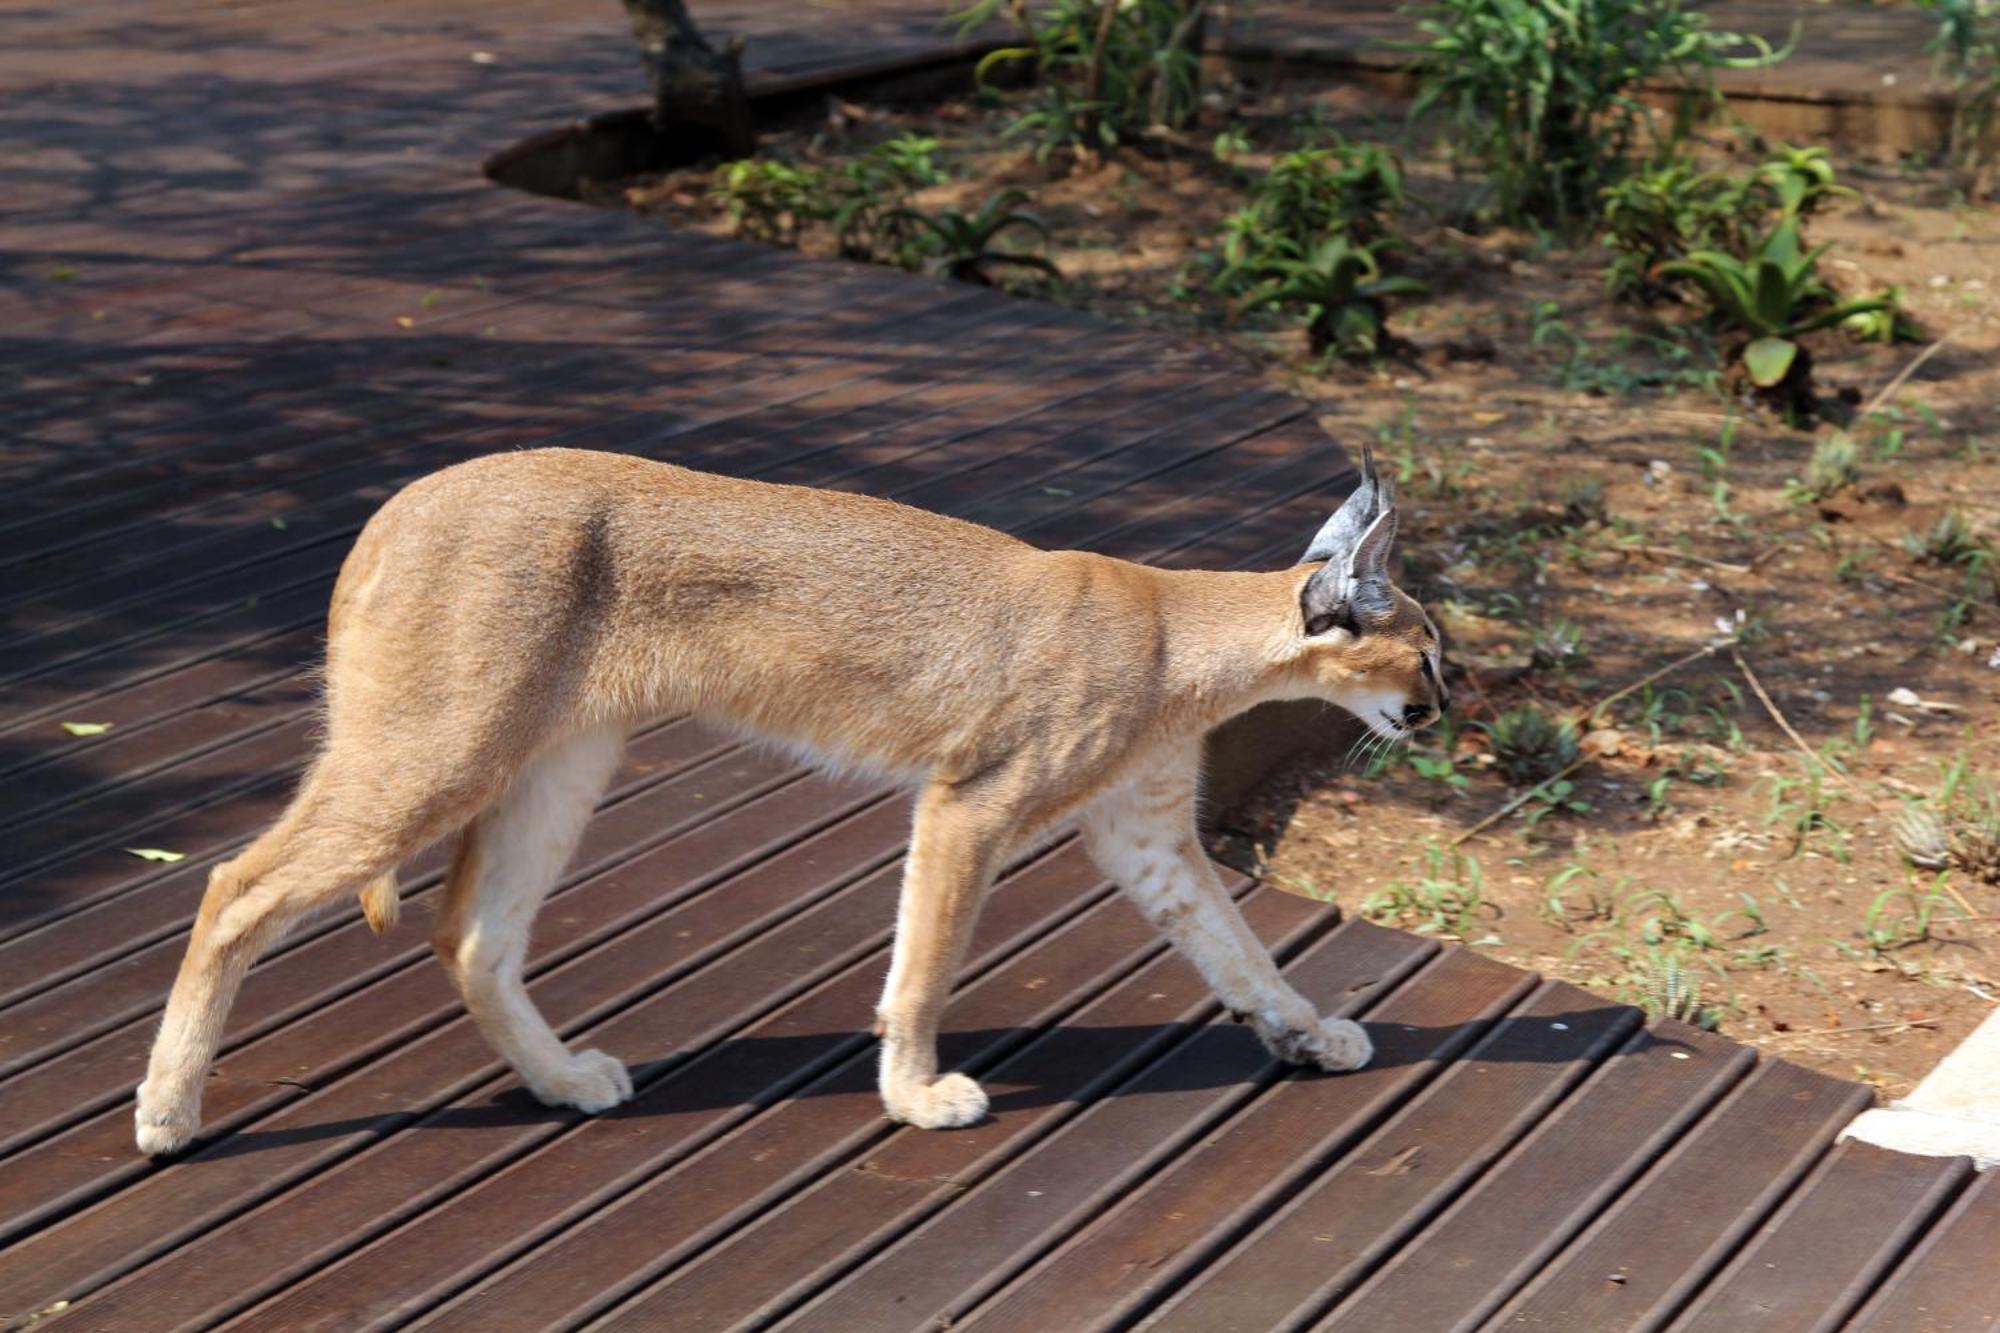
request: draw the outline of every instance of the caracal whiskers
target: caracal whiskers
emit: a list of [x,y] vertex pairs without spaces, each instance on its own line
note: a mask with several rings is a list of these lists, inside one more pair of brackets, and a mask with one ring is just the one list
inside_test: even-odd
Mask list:
[[1196,838],[1196,798],[1202,738],[1214,725],[1267,699],[1329,699],[1390,739],[1432,722],[1447,705],[1435,628],[1386,570],[1397,520],[1390,488],[1367,461],[1361,485],[1313,538],[1299,567],[1265,573],[1164,570],[1086,552],[1041,550],[992,530],[867,496],[730,479],[622,455],[552,448],[485,457],[418,480],[371,519],[340,572],[329,615],[323,744],[285,813],[239,856],[213,870],[137,1099],[137,1143],[149,1155],[181,1150],[198,1132],[202,1084],[246,968],[301,916],[356,894],[378,930],[396,917],[395,867],[435,839],[459,835],[435,924],[434,949],[478,1027],[542,1102],[599,1113],[633,1094],[625,1065],[601,1051],[571,1051],[533,1005],[522,980],[532,918],[574,849],[635,722],[668,712],[691,712],[841,766],[895,775],[915,787],[915,819],[878,1021],[881,1096],[892,1119],[939,1130],[980,1120],[988,1100],[971,1077],[937,1071],[936,1036],[953,977],[994,874],[1022,844],[1074,819],[1093,858],[1281,1059],[1340,1071],[1363,1065],[1371,1047],[1357,1023],[1324,1019],[1283,978],[1238,914]]

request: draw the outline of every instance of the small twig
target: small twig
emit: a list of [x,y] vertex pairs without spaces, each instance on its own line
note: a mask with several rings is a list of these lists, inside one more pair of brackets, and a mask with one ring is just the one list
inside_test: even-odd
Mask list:
[[1944,334],[1920,352],[1868,402],[1854,420],[1863,422],[1878,409],[1906,383],[1913,373],[1946,344],[1955,334],[1956,330],[1947,330]]
[[[1525,790],[1454,839],[1452,845],[1459,846],[1484,832],[1518,809],[1537,794],[1598,756],[1594,754],[1583,754],[1556,774]],[[1616,701],[1695,661],[1714,654],[1721,645],[1711,644],[1685,656],[1616,691],[1576,714],[1576,720],[1581,721],[1592,718]]]
[[1694,411],[1682,409],[1653,408],[1650,415],[1693,421],[1726,423],[1739,418],[1732,414]]
[[1590,754],[1583,754],[1556,774],[1525,790],[1453,840],[1453,846],[1461,845],[1477,836],[1518,809],[1543,789],[1567,776],[1597,756]]
[[[1955,591],[1916,576],[1885,570],[1868,570],[1868,576],[1923,589],[1951,600],[1978,601],[1968,589]],[[1855,535],[1894,555],[1903,554],[1902,548],[1872,533],[1859,532]]]
[[1807,759],[1809,773],[1814,766],[1825,769],[1832,774],[1856,797],[1867,800],[1866,794],[1842,771],[1817,754],[1794,729],[1767,692],[1740,652],[1732,650],[1733,661],[1771,718]]
[[1913,1028],[1935,1028],[1938,1021],[1931,1018],[1845,1027],[1800,1030],[1777,1034],[1781,1037],[1841,1036],[1866,1032],[1902,1030]]
[[1647,545],[1637,545],[1625,548],[1674,560],[1697,564],[1735,574],[1746,575],[1753,572],[1754,566],[1729,563],[1667,547]]
[[1671,663],[1603,698],[1579,716],[1592,719],[1611,704],[1702,658],[1713,655],[1723,645],[1710,644]]

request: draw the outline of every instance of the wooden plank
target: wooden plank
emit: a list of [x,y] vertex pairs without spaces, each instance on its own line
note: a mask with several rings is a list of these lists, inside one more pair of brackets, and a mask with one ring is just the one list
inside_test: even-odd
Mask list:
[[1848,1327],[1853,1333],[1987,1333],[2000,1326],[2000,1281],[1995,1280],[1995,1256],[2000,1254],[2000,1172],[1989,1170],[1978,1175]]
[[[1013,1157],[1045,1140],[1094,1102],[1117,1097],[1119,1084],[1216,1012],[1211,994],[1184,961],[1168,954],[1064,1027],[1044,1036],[989,1074],[995,1112],[983,1124],[947,1136],[902,1128],[849,1157],[853,1135],[830,1146],[817,1123],[751,1129],[733,1159],[716,1153],[705,1194],[731,1197],[733,1230],[712,1226],[699,1253],[601,1321],[616,1325],[664,1318],[689,1331],[761,1324],[893,1238],[952,1204]],[[1267,889],[1251,897],[1249,917],[1282,959],[1331,920],[1324,910]],[[755,1152],[784,1143],[787,1173],[756,1172],[758,1188],[740,1189],[722,1172],[755,1143]],[[1158,937],[1131,912],[1121,910],[1114,939]],[[679,1255],[650,1258],[639,1248],[644,1265],[617,1285],[629,1290],[637,1277],[666,1270]],[[1024,980],[1045,984],[1064,972],[1040,968]],[[610,1302],[593,1292],[588,1312],[602,1312]],[[859,1069],[849,1079],[863,1082],[868,1071]],[[489,1298],[485,1310],[503,1308]]]
[[[704,422],[765,411],[869,373],[869,335],[885,330],[914,335],[929,322],[941,331],[959,319],[962,298],[939,299],[938,294],[922,288],[923,301],[884,302],[875,319],[851,331],[855,340],[842,356],[801,367],[766,366],[764,375],[735,385],[710,386],[671,377],[655,381],[612,411],[571,412],[570,430],[591,424],[590,418],[627,417],[687,399],[676,428],[689,430]],[[352,484],[385,485],[506,444],[544,442],[566,425],[561,416],[544,411],[510,424],[478,423],[472,431],[445,430],[347,471]],[[175,619],[186,612],[177,603],[184,587],[211,599],[217,587],[225,600],[246,595],[231,588],[231,575],[244,568],[281,587],[290,545],[326,542],[360,524],[373,504],[360,512],[319,528],[301,524],[298,539],[261,531],[271,550],[246,566],[197,567],[191,580],[168,560],[144,604],[153,617]],[[37,612],[32,604],[7,612],[4,646],[15,674],[30,675],[38,663],[77,640],[60,632],[75,614],[58,608]],[[153,501],[147,494],[129,496],[115,488],[92,493],[103,497],[91,506],[68,504],[40,525],[26,524],[10,535],[0,535],[0,550],[34,551],[47,544],[49,530],[70,530],[87,516],[95,520],[130,513],[144,514]],[[325,567],[329,556],[315,547],[314,562]],[[241,479],[241,470],[234,469],[217,483]],[[344,549],[331,555],[336,565]]]
[[1735,1333],[1754,1328],[1760,1333],[1820,1333],[1838,1328],[1973,1174],[1970,1162],[1962,1158],[1920,1158],[1849,1140],[1840,1144],[1671,1328],[1688,1333]]
[[1677,1024],[1637,1034],[1565,1102],[1425,1231],[1411,1237],[1378,1273],[1316,1325],[1319,1329],[1355,1331],[1397,1326],[1449,1333],[1473,1328],[1498,1307],[1756,1063],[1750,1048]]
[[1638,1014],[1561,983],[1547,983],[1396,1115],[1193,1280],[1143,1327],[1210,1332],[1299,1328],[1352,1288],[1531,1128],[1637,1026]]
[[1451,949],[1384,1000],[1369,1016],[1376,1056],[1367,1068],[1342,1078],[1286,1078],[1158,1173],[993,1298],[953,1324],[955,1328],[1032,1333],[1119,1327],[1233,1240],[1305,1180],[1324,1168],[1390,1109],[1438,1073],[1535,985],[1536,978],[1462,949]]
[[156,725],[145,719],[127,728],[106,722],[112,729],[101,737],[73,738],[57,726],[49,726],[43,762],[25,762],[10,772],[0,772],[0,832],[34,821],[68,804],[150,777],[171,765],[207,754],[219,745],[243,739],[283,723],[313,704],[318,693],[311,679],[302,672],[171,715]]
[[[253,1043],[223,1057],[209,1086],[208,1140],[227,1127],[231,1135],[146,1175],[111,1198],[14,1244],[0,1256],[0,1308],[34,1308],[35,1301],[81,1294],[314,1170],[363,1148],[455,1098],[466,1103],[445,1122],[476,1125],[493,1117],[474,1109],[514,1082],[460,1009],[438,969],[421,968],[369,987],[324,1010],[323,1043],[284,1038]],[[661,912],[628,905],[626,928],[538,973],[530,987],[553,1025],[593,1040],[633,1039],[637,1052],[669,1051],[668,1066],[872,951],[886,933],[898,875],[881,863],[879,836],[812,841],[760,862],[719,888],[714,880]],[[659,871],[634,863],[591,882],[597,900],[640,897]],[[587,906],[573,895],[570,910],[550,909],[550,935],[582,935]],[[560,1113],[535,1111],[498,1117],[539,1131],[562,1121]],[[406,1190],[412,1175],[399,1171],[395,1183]]]
[[[92,691],[114,687],[119,669],[129,673],[131,650],[145,644],[152,663],[145,674],[168,671],[182,664],[174,649],[175,638],[209,644],[191,655],[196,662],[228,646],[318,622],[337,558],[331,555],[315,559],[294,559],[224,577],[221,589],[207,584],[175,595],[176,606],[152,611],[145,621],[110,643],[81,630],[41,637],[32,644],[40,672],[12,683],[6,703],[0,705],[0,730],[61,709],[84,707]],[[1121,396],[1101,408],[1110,413],[1134,410],[1144,402]],[[259,600],[247,609],[234,604],[232,597],[255,595]],[[490,446],[496,439],[490,432],[483,443]],[[51,677],[60,664],[60,678]],[[112,647],[125,650],[114,657]]]
[[[344,959],[363,941],[337,930],[253,973],[244,994],[272,1001],[273,1014],[239,1003],[224,1043],[224,1067],[270,1069],[268,1079],[247,1074],[217,1099],[212,1090],[204,1122],[216,1133],[257,1108],[291,1098],[299,1091],[302,1068],[324,1079],[458,1012],[454,998],[432,987],[432,969],[405,944],[408,965],[394,966],[381,978],[322,975],[316,965]],[[123,1176],[132,1165],[122,1109],[144,1065],[151,1034],[149,1022],[129,1024],[15,1076],[6,1083],[8,1149],[46,1138],[26,1154],[16,1153],[0,1176],[0,1216],[13,1224],[73,1205]],[[546,941],[559,944],[581,936],[595,943],[611,928],[584,914],[604,894],[624,907],[607,918],[619,930],[659,908],[650,881],[635,882],[615,865],[566,891],[580,896],[552,904],[537,922]],[[742,760],[743,787],[734,801],[705,803],[706,793],[685,780],[668,794],[691,803],[659,836],[693,832],[713,817],[711,809],[743,803],[772,785],[756,780],[757,768]],[[763,840],[764,849],[788,845],[800,831],[780,828]],[[710,789],[732,774],[726,770],[709,772],[699,785]],[[732,863],[749,849],[740,841],[720,849]],[[657,845],[643,861],[658,876]],[[878,839],[863,850],[878,857],[886,851]],[[713,877],[698,874],[693,888],[707,889]]]
[[[826,1275],[821,1295],[772,1327],[876,1330],[927,1329],[965,1309],[1089,1219],[1189,1141],[1284,1073],[1243,1025],[1213,1024],[925,1224],[860,1266]],[[1408,936],[1352,921],[1292,965],[1293,983],[1324,1008],[1361,1013],[1435,951]],[[606,1325],[645,1314],[644,1299],[637,1305],[610,1312]]]
[[[204,521],[181,543],[160,540],[161,525],[189,514],[152,515],[153,500],[131,496],[130,510],[144,519],[104,531],[106,515],[93,514],[87,535],[57,546],[33,530],[20,538],[39,557],[62,552],[93,575],[34,601],[17,601],[5,610],[6,639],[1,648],[139,599],[117,559],[105,560],[101,547],[141,532],[154,535],[144,556],[160,590],[175,582],[205,581],[236,568],[256,568],[295,548],[342,541],[354,534],[391,491],[430,471],[500,448],[556,442],[576,447],[606,446],[634,452],[634,438],[655,444],[789,409],[827,415],[819,401],[861,384],[888,402],[921,391],[901,377],[923,369],[869,358],[865,340],[839,359],[800,369],[738,352],[734,373],[692,372],[676,358],[676,377],[650,380],[644,389],[593,406],[535,403],[515,421],[505,421],[486,404],[470,419],[460,404],[399,424],[397,436],[412,442],[353,461],[351,440],[316,438],[311,449],[255,459],[257,485],[248,485],[241,464],[208,479],[188,478],[179,488]],[[953,310],[948,314],[883,311],[882,321],[902,336],[929,320],[940,329],[961,325],[967,347],[1021,330],[1023,322],[1004,309]],[[45,577],[47,561],[16,561],[24,576]],[[50,526],[71,526],[78,520],[67,513],[51,516]],[[534,384],[513,391],[533,396]]]
[[[255,1313],[249,1327],[283,1328],[335,1314],[353,1324],[401,1323],[516,1254],[523,1260],[479,1284],[436,1317],[441,1326],[491,1327],[496,1318],[547,1327],[564,1312],[599,1305],[755,1206],[753,1201],[887,1133],[875,1088],[873,1044],[845,1036],[865,1024],[880,978],[863,970],[840,1003],[856,1023],[821,1023],[839,1035],[838,1063],[770,1108],[732,1107],[730,1097],[710,1091],[715,1079],[728,1088],[734,1052],[717,1051],[698,1100],[681,1090],[658,1101],[664,1129],[636,1145],[592,1127],[542,1151]],[[1092,906],[954,996],[941,1053],[946,1066],[987,1076],[992,1061],[1054,1024],[1059,1032],[1087,1031],[1104,1024],[1102,992],[1152,994],[1151,1017],[1172,1018],[1171,1000],[1199,1007],[1187,984],[1161,989],[1172,969],[1155,961],[1162,945],[1116,897],[1099,896]],[[1280,938],[1323,925],[1324,913],[1273,900],[1258,915]],[[793,1045],[764,1057],[798,1066],[817,1047]],[[1076,884],[1095,875],[1073,858],[1064,869]],[[1118,1033],[1127,1047],[1144,1041],[1127,1025]],[[564,1222],[570,1225],[535,1249],[526,1248]],[[704,1126],[700,1140],[682,1125]],[[506,1222],[494,1222],[501,1199]]]
[[[52,899],[37,916],[24,916],[0,947],[0,960],[14,963],[3,991],[10,998],[69,974],[95,956],[116,956],[190,923],[212,859],[218,853],[232,852],[289,797],[293,766],[286,764],[255,788],[256,801],[236,800],[241,823],[223,825],[227,837],[204,855],[188,842],[159,840],[188,855],[188,861],[155,868],[117,849],[115,853],[86,854],[35,880],[36,891]],[[604,803],[605,810],[671,776],[721,758],[737,743],[697,722],[678,718],[646,729],[632,739]],[[410,892],[426,887],[423,877],[441,868],[444,849],[433,847],[406,867],[402,875]],[[167,914],[157,900],[163,895],[173,896],[179,905]],[[287,938],[293,943],[316,932],[310,923]],[[78,890],[65,901],[57,891],[67,888]],[[75,909],[94,905],[101,910],[81,914]],[[586,833],[586,846],[597,846]]]
[[[85,973],[38,991],[0,1011],[0,1070],[8,1073],[156,1011],[184,953],[186,941],[178,929],[146,946],[99,960]],[[655,774],[618,796],[636,803],[622,814],[604,817],[605,829],[585,845],[578,863],[557,890],[612,861],[647,849],[657,833],[671,833],[678,812],[685,821],[688,805],[675,806],[688,790],[700,792],[700,823],[761,835],[782,817],[803,836],[875,800],[877,794],[820,782],[792,782],[767,791],[763,785],[710,787],[711,774],[698,776],[679,792],[669,788],[674,772]],[[341,963],[313,963],[341,979],[343,989],[402,965],[423,962],[426,950],[413,939],[398,939],[390,951],[350,912],[286,941],[265,963],[300,953],[308,944],[342,951]],[[405,908],[429,910],[449,848],[439,847],[411,867],[403,891]],[[312,1001],[294,997],[291,1005],[280,1003],[261,978],[252,993],[259,1029],[268,1031]],[[667,787],[652,800],[640,793],[651,787]],[[231,1032],[238,1041],[254,1029]],[[320,944],[336,934],[340,944]]]
[[[287,1136],[290,1125],[343,1124],[342,1109],[377,1104],[397,1081],[395,1055],[285,1112],[254,1132],[272,1146],[246,1155],[242,1136],[223,1144],[177,1188],[146,1200],[130,1189],[110,1205],[142,1237],[170,1229],[187,1214],[190,1192],[203,1198],[202,1221],[222,1224],[87,1303],[99,1322],[143,1317],[156,1328],[198,1327],[345,1249],[404,1210],[439,1197],[577,1124],[583,1117],[528,1105],[518,1092],[495,1106],[492,1092],[513,1085],[511,1074],[495,1078],[333,1170],[325,1170],[340,1144],[330,1141],[299,1152]],[[889,866],[802,910],[775,894],[763,904],[778,920],[740,931],[744,943],[705,968],[671,977],[664,989],[651,989],[677,940],[708,938],[699,915],[737,912],[735,893],[708,894],[686,915],[664,917],[542,980],[537,998],[559,1029],[581,1012],[606,1012],[619,987],[637,987],[638,1002],[575,1034],[575,1041],[625,1053],[670,1052],[635,1069],[635,1083],[650,1083],[726,1039],[756,1045],[767,1034],[753,1025],[802,994],[826,995],[826,981],[845,977],[846,1013],[860,1021],[837,1025],[840,1037],[858,1041],[882,970],[900,872]],[[1077,907],[1079,861],[1068,846],[1008,878],[996,892],[973,957],[974,972],[1028,944]],[[468,1019],[448,1024],[453,1059],[426,1051],[411,1071],[459,1092],[465,1071],[457,1047],[488,1072],[497,1066]],[[312,1170],[322,1172],[300,1189],[234,1222],[243,1205]],[[125,1265],[113,1241],[93,1235],[102,1261]],[[264,1283],[246,1282],[233,1259],[256,1261]],[[603,1120],[629,1141],[634,1112]],[[813,1015],[817,1027],[829,1018],[824,1006]],[[410,1181],[426,1182],[413,1200]]]
[[1873,1099],[1868,1089],[1780,1061],[1761,1065],[1597,1221],[1553,1261],[1487,1327],[1491,1329],[1586,1329],[1601,1333],[1659,1329],[1739,1247],[1742,1241],[1814,1166],[1839,1130]]

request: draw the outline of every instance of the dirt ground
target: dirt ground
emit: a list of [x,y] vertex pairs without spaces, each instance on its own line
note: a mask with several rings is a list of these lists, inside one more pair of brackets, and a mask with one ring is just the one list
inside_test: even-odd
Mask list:
[[[1822,501],[1803,500],[1794,484],[1833,424],[1802,431],[1727,396],[1689,310],[1612,305],[1601,292],[1603,253],[1520,234],[1473,235],[1451,223],[1463,194],[1429,136],[1371,93],[1301,83],[1224,89],[1200,130],[1083,169],[1045,166],[1000,133],[1013,112],[978,97],[917,109],[830,103],[827,116],[768,137],[766,154],[826,164],[906,130],[936,137],[953,180],[916,196],[920,206],[971,209],[1004,185],[1028,190],[1062,281],[1023,276],[1019,291],[1208,342],[1312,400],[1334,439],[1372,443],[1400,477],[1406,583],[1444,627],[1456,698],[1450,723],[1404,752],[1316,758],[1282,773],[1229,822],[1216,854],[1280,885],[1657,1008],[1676,1005],[1765,1050],[1901,1094],[2000,1000],[2000,869],[1915,867],[1893,831],[1906,807],[1964,810],[2000,757],[2000,613],[1990,580],[1910,554],[1903,544],[1955,510],[1982,540],[2000,540],[2000,334],[1991,312],[2000,216],[1952,204],[1934,171],[1836,155],[1843,182],[1862,194],[1808,225],[1829,279],[1853,295],[1896,283],[1923,336],[1917,345],[1863,346],[1829,333],[1811,341],[1829,416],[1854,418],[1929,342],[1950,335],[1869,417],[1852,420],[1860,480]],[[1391,316],[1404,347],[1374,365],[1319,361],[1277,315],[1235,319],[1190,268],[1273,154],[1328,133],[1402,147],[1413,196],[1399,266],[1432,289]],[[1491,819],[1532,784],[1509,785],[1485,725],[1527,701],[1582,720],[1592,737],[1566,788]],[[698,170],[621,183],[596,202],[639,207],[679,225],[727,230]],[[1225,124],[1246,134],[1252,149],[1224,166],[1209,147]],[[1709,145],[1718,166],[1758,161],[1752,146],[1717,133]],[[1680,662],[1600,713],[1594,704]],[[1547,301],[1574,338],[1548,337]]]

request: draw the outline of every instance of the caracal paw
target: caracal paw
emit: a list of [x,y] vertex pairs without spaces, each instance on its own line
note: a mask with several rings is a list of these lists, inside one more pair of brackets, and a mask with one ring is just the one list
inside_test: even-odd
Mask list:
[[1344,1019],[1318,1018],[1306,1027],[1261,1031],[1259,1035],[1272,1055],[1286,1063],[1315,1067],[1332,1072],[1351,1071],[1365,1066],[1373,1054],[1372,1043],[1360,1024]]
[[599,1050],[588,1050],[574,1054],[565,1066],[546,1077],[529,1080],[530,1091],[545,1105],[574,1108],[587,1114],[601,1113],[631,1099],[634,1090],[630,1074],[623,1062]]
[[971,1125],[986,1117],[989,1097],[974,1079],[962,1074],[954,1073],[939,1077],[928,1084],[894,1094],[884,1090],[884,1103],[890,1118],[923,1129],[953,1129]]
[[161,1157],[176,1154],[188,1146],[199,1130],[200,1117],[198,1107],[177,1107],[149,1095],[146,1084],[138,1089],[135,1113],[135,1136],[138,1150],[148,1157]]

